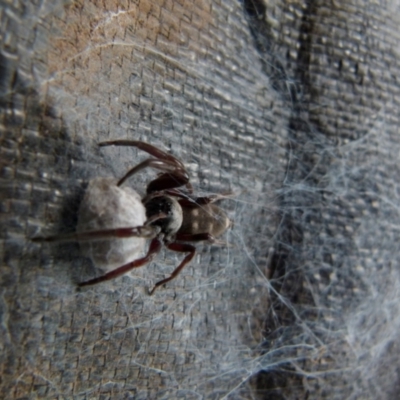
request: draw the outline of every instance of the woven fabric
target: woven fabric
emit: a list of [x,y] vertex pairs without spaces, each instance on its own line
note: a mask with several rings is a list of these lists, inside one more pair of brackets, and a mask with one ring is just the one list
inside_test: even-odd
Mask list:
[[[18,3],[0,5],[0,153],[1,236],[0,335],[0,392],[2,398],[146,399],[353,398],[392,398],[398,391],[398,260],[398,86],[397,82],[399,9],[396,4],[352,2],[208,1],[102,1]],[[97,177],[120,177],[147,155],[132,148],[97,147],[99,141],[125,138],[146,141],[172,154],[186,164],[197,195],[234,192],[235,197],[219,203],[235,221],[234,228],[225,235],[228,246],[197,245],[197,256],[175,279],[149,297],[148,288],[171,273],[183,256],[166,250],[155,261],[123,277],[78,291],[75,284],[102,274],[81,253],[78,243],[42,244],[30,242],[31,237],[75,231],[79,206],[89,181]],[[155,172],[147,170],[125,183],[143,195]]]

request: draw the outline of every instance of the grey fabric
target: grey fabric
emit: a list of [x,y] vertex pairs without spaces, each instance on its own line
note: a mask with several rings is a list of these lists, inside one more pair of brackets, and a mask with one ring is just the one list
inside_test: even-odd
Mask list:
[[[1,214],[0,391],[2,398],[218,399],[265,398],[393,399],[399,391],[398,361],[399,283],[398,240],[399,236],[398,39],[399,8],[397,3],[242,1],[157,1],[125,2],[31,2],[0,5]],[[226,236],[229,247],[199,246],[195,260],[162,289],[149,296],[146,290],[173,271],[183,256],[165,250],[157,260],[127,276],[77,292],[76,283],[101,274],[81,253],[77,243],[48,245],[30,242],[33,236],[75,231],[79,205],[88,182],[98,176],[118,178],[147,155],[130,148],[98,148],[97,142],[113,138],[141,139],[170,152],[187,165],[196,194],[235,193],[237,197],[220,203],[235,220],[235,227]],[[142,194],[155,173],[147,171],[126,183]]]

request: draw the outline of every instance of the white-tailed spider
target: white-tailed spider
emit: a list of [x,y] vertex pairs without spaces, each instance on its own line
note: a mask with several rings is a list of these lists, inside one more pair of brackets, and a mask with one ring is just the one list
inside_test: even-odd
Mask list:
[[[152,156],[132,168],[117,182],[118,187],[130,177],[141,170],[148,167],[161,171],[159,175],[147,185],[147,195],[141,200],[145,207],[147,220],[142,226],[127,227],[74,233],[66,235],[33,238],[32,240],[37,242],[97,240],[111,238],[145,237],[151,240],[147,253],[144,257],[127,263],[99,277],[79,283],[80,287],[95,284],[115,278],[135,268],[140,267],[152,261],[164,245],[170,250],[182,253],[188,253],[182,261],[170,276],[156,283],[151,291],[150,296],[160,286],[175,278],[180,272],[193,258],[196,252],[195,246],[184,242],[207,241],[211,243],[219,242],[216,239],[232,226],[232,222],[223,210],[213,203],[229,196],[229,194],[203,197],[192,197],[193,190],[189,180],[189,175],[182,162],[171,155],[145,142],[129,140],[114,140],[99,143],[99,146],[131,146],[136,147],[148,153]],[[181,188],[186,187],[186,194]]]

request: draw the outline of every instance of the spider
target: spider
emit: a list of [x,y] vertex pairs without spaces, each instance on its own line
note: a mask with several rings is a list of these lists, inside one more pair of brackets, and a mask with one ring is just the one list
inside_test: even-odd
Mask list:
[[[113,279],[131,270],[142,266],[152,261],[160,251],[163,245],[173,251],[187,254],[170,276],[156,283],[149,293],[151,296],[157,288],[174,279],[193,258],[196,252],[195,246],[184,242],[193,242],[206,241],[210,243],[222,244],[225,243],[216,239],[233,225],[233,221],[229,218],[223,210],[214,203],[219,200],[230,197],[232,194],[220,194],[204,197],[193,197],[193,189],[189,179],[189,175],[182,162],[171,155],[145,142],[129,140],[113,140],[99,143],[99,147],[112,146],[132,146],[144,151],[152,156],[132,168],[118,181],[117,186],[121,185],[130,177],[141,170],[148,167],[161,171],[159,175],[147,185],[146,194],[142,201],[146,211],[146,221],[142,226],[124,227],[112,229],[78,232],[72,234],[44,237],[36,237],[31,240],[38,242],[46,242],[72,240],[82,241],[112,238],[121,238],[138,237],[151,239],[146,256],[127,263],[101,276],[79,283],[79,287],[91,285]],[[187,194],[180,189],[186,187]]]

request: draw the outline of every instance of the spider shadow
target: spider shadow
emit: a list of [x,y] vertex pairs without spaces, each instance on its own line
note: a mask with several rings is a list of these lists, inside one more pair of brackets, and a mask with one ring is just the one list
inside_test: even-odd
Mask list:
[[[82,252],[79,243],[74,240],[69,242],[65,242],[42,244],[41,258],[41,264],[45,269],[47,264],[51,264],[54,276],[58,276],[60,280],[67,280],[75,286],[82,281],[82,277],[85,277],[93,275],[94,266],[90,259],[82,255]],[[78,221],[79,208],[84,196],[87,185],[87,183],[74,187],[69,194],[65,196],[62,204],[58,222],[52,229],[52,233],[56,235],[75,232]]]

